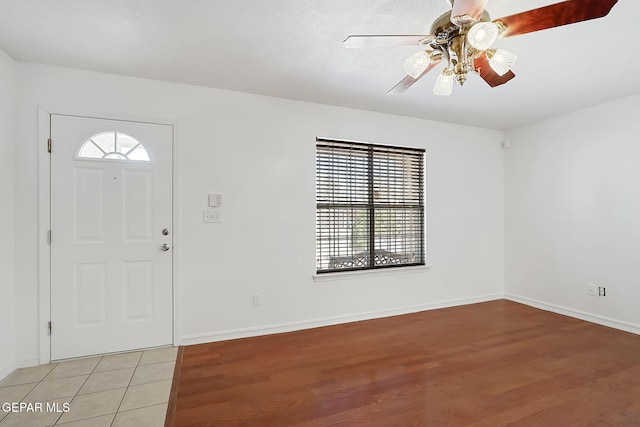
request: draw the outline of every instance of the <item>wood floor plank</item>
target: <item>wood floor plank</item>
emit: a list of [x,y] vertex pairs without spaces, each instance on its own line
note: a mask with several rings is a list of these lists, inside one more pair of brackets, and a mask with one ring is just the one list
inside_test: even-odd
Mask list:
[[640,425],[640,336],[547,312],[506,300],[483,303],[295,332],[185,347],[179,379],[174,425],[180,427],[217,426],[497,426]]

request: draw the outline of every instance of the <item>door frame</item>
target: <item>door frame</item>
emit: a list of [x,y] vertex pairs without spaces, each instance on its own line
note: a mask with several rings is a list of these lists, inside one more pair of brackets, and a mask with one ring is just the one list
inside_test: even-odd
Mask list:
[[[179,207],[181,183],[180,162],[179,121],[175,121],[145,117],[133,117],[125,115],[94,114],[71,112],[50,112],[39,104],[37,113],[38,119],[38,134],[37,138],[38,156],[38,245],[39,249],[38,272],[38,322],[39,364],[47,364],[51,362],[51,337],[47,326],[51,319],[51,247],[48,241],[49,233],[51,226],[51,172],[50,155],[47,148],[48,142],[51,137],[51,115],[62,115],[89,118],[147,123],[172,126],[173,131],[172,152],[172,227],[173,233],[172,256],[172,306],[173,312],[172,339],[174,347],[180,345],[180,294],[181,284],[180,280],[181,252],[181,211]],[[54,140],[52,149],[56,149]]]

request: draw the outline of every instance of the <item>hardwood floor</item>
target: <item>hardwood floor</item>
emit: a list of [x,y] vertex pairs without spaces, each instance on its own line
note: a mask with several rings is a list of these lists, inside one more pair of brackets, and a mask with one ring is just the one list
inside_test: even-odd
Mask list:
[[185,347],[178,386],[174,426],[504,426],[640,426],[640,336],[600,326],[504,300],[282,334]]

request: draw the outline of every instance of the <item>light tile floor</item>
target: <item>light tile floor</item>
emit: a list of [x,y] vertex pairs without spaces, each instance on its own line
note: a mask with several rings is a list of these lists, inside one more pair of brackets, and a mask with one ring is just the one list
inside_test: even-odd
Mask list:
[[[31,368],[19,369],[0,382],[0,427],[46,427],[51,426],[84,427],[160,427],[164,425],[177,352],[177,348],[173,347],[60,362]],[[21,412],[19,406],[12,410],[11,404],[31,403],[33,407],[26,406]]]

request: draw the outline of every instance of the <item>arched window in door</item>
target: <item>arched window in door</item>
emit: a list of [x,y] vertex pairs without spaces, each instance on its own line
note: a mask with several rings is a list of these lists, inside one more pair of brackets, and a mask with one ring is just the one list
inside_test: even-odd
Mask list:
[[97,134],[89,138],[83,143],[78,151],[77,158],[84,159],[126,160],[146,162],[150,161],[149,154],[142,144],[136,139],[127,134],[115,131],[110,131]]

